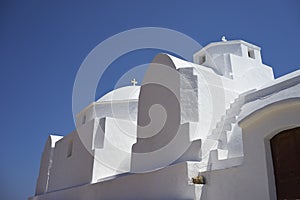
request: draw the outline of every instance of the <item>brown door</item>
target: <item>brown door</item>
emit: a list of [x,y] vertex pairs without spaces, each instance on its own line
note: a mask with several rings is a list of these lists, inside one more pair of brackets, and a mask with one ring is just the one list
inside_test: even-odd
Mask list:
[[271,139],[271,146],[273,162],[274,171],[276,184],[277,195],[277,199],[300,199],[300,127],[296,128],[283,131],[278,134]]

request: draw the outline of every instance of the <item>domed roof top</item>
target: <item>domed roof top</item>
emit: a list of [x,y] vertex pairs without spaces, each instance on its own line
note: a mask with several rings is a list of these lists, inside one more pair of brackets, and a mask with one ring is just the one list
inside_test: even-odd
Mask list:
[[108,93],[103,96],[98,100],[96,101],[97,103],[110,101],[114,101],[131,100],[138,100],[139,95],[140,91],[140,86],[127,86],[119,88],[118,88]]

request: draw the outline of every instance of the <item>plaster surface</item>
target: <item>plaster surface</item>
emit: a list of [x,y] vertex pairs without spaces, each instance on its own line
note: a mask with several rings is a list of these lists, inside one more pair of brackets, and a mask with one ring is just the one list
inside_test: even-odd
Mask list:
[[[89,105],[76,115],[76,130],[65,136],[50,136],[46,143],[42,156],[35,196],[28,199],[34,200],[69,199],[201,199],[276,199],[276,189],[269,140],[282,130],[300,126],[300,70],[274,80],[272,68],[263,64],[259,47],[240,40],[212,43],[194,54],[194,62],[188,62],[167,54],[159,54],[154,58],[147,71],[141,86],[128,86],[114,90]],[[192,179],[202,175],[206,179],[206,184],[194,184]]]

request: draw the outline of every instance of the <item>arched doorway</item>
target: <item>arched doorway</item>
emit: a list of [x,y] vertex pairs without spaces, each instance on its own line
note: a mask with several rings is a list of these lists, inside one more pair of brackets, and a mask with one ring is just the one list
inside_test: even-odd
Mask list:
[[300,127],[291,129],[285,130],[274,136],[271,140],[271,148],[272,152],[273,164],[276,186],[277,199],[300,199]]

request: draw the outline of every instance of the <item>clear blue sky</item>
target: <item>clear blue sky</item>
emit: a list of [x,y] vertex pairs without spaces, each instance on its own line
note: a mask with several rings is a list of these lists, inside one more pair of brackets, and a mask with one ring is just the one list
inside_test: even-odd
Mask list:
[[[44,144],[49,134],[56,134],[65,135],[74,129],[72,114],[72,89],[76,73],[87,54],[99,43],[109,37],[122,31],[133,28],[149,26],[170,28],[186,34],[204,45],[214,41],[219,41],[223,34],[229,39],[242,39],[262,47],[263,62],[273,67],[276,77],[286,74],[300,68],[299,52],[300,42],[300,0],[285,0],[217,1],[213,0],[199,1],[132,1],[61,1],[56,0],[24,1],[2,0],[0,4],[0,64],[1,68],[0,79],[1,127],[0,154],[1,158],[0,173],[0,199],[24,199],[34,194],[36,180],[39,170],[40,160]],[[123,56],[113,64],[99,84],[98,97],[110,90],[121,75],[132,67],[141,64],[149,62],[159,50],[142,50]]]

